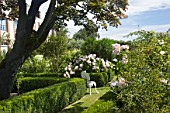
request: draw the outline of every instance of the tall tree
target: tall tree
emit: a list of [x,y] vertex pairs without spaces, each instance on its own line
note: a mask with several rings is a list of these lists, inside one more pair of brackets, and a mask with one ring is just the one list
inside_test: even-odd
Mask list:
[[[59,29],[61,26],[66,25],[65,20],[73,20],[75,23],[75,25],[84,25],[88,24],[89,19],[87,14],[91,13],[95,16],[92,18],[96,20],[96,25],[101,26],[107,29],[107,23],[116,28],[120,23],[119,18],[125,18],[126,16],[123,12],[127,10],[128,0],[33,0],[32,1],[29,9],[27,13],[27,5],[25,0],[1,0],[0,5],[0,12],[1,16],[5,16],[4,10],[9,10],[12,20],[16,15],[18,18],[18,22],[16,34],[16,39],[12,51],[8,52],[6,56],[0,65],[0,100],[4,99],[9,98],[11,89],[13,86],[13,82],[16,74],[18,70],[22,65],[27,58],[31,55],[33,51],[39,47],[46,39],[49,32],[55,23]],[[42,23],[37,31],[33,30],[34,22],[35,24],[36,15],[38,14],[40,6],[48,1],[50,1],[45,17]],[[20,6],[17,11],[16,6]],[[13,5],[18,4],[15,6]]]

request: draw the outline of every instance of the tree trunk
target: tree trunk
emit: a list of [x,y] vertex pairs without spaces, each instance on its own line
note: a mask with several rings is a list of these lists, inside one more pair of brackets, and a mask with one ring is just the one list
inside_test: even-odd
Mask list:
[[27,53],[21,52],[21,50],[23,51],[23,48],[17,48],[19,49],[14,48],[10,53],[6,55],[5,59],[1,62],[0,67],[0,100],[6,99],[10,97],[10,93],[13,87],[14,79],[16,74],[18,70],[22,65],[26,58],[28,58],[30,52]]
[[10,97],[10,93],[13,87],[14,79],[16,74],[18,70],[22,65],[26,59],[30,56],[32,52],[40,46],[46,39],[50,30],[53,26],[55,22],[55,17],[52,12],[54,11],[55,7],[56,1],[52,0],[51,1],[50,5],[47,11],[47,13],[43,22],[39,28],[38,31],[34,31],[33,28],[33,26],[35,22],[35,18],[39,8],[41,4],[48,0],[39,0],[32,2],[31,6],[29,10],[28,14],[26,14],[26,4],[25,0],[19,0],[19,18],[17,28],[16,39],[12,50],[8,53],[7,54],[5,58],[0,64],[0,100],[6,99]]

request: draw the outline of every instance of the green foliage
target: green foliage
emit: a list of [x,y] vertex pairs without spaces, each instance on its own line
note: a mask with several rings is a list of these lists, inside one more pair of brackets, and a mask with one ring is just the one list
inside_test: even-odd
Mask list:
[[17,78],[24,77],[58,77],[59,76],[58,73],[19,73],[15,76],[17,76]]
[[37,113],[35,112],[44,113],[53,113],[57,112],[61,110],[66,106],[71,103],[77,100],[83,96],[85,94],[86,90],[86,84],[84,80],[83,79],[73,78],[75,79],[71,79],[68,81],[58,84],[44,88],[43,88],[26,93],[20,96],[14,97],[13,98],[1,101],[0,102],[0,113]]
[[88,38],[88,40],[87,38],[83,44],[82,44],[81,48],[82,54],[96,54],[97,56],[98,57],[106,59],[112,61],[113,56],[112,53],[113,48],[112,50],[112,44],[116,42],[115,41],[111,39],[104,38],[100,40],[97,40],[93,38]]
[[107,73],[108,77],[108,82],[112,81],[116,75],[115,76],[115,71],[110,69],[110,71],[109,69]]
[[45,87],[58,83],[60,83],[68,80],[64,78],[48,77],[25,77],[23,78],[18,78],[15,83],[15,84],[17,88],[16,92],[21,93],[29,92],[29,91]]
[[37,51],[36,54],[40,54],[44,55],[45,58],[48,59],[51,64],[50,65],[51,71],[54,72],[59,72],[60,70],[60,66],[63,62],[63,57],[62,57],[65,53],[67,51],[69,40],[67,34],[68,33],[67,29],[66,29],[63,28],[58,31],[57,30],[56,36],[52,36],[48,37],[48,40],[44,42],[41,46]]
[[87,30],[84,28],[82,29],[81,29],[77,32],[74,34],[72,38],[76,40],[84,40],[89,37],[94,38],[99,38],[100,37],[98,33],[96,32],[98,31],[94,31],[93,32],[94,28]]
[[150,31],[139,31],[134,33],[136,34],[134,35],[139,35],[139,38],[138,38],[131,43],[130,51],[131,50],[128,54],[129,58],[129,61],[127,65],[123,68],[121,68],[121,76],[123,76],[129,84],[130,85],[126,86],[123,90],[122,88],[120,92],[117,96],[117,99],[119,99],[123,101],[124,105],[118,111],[130,113],[139,113],[143,112],[158,113],[163,113],[170,112],[170,94],[169,89],[170,91],[169,82],[170,78],[169,73],[169,69],[170,65],[169,60],[170,48],[169,50],[170,45],[169,44],[170,38],[169,34],[163,33],[157,33]]
[[37,56],[32,56],[26,60],[24,64],[20,70],[19,71],[23,73],[38,73],[47,72],[51,72],[51,67],[50,69],[51,64],[50,66],[50,60],[46,58],[45,59],[43,55],[35,55]]
[[108,82],[108,76],[106,72],[103,72],[99,73],[90,73],[90,79],[91,81],[95,81],[97,85],[97,87],[101,87],[105,86]]
[[76,49],[80,49],[82,44],[83,44],[84,40],[80,40],[70,39],[68,45],[68,50]]
[[95,38],[87,38],[84,43],[83,43],[81,47],[81,51],[84,55],[91,54],[95,54],[97,41]]
[[90,107],[85,111],[81,112],[84,113],[117,113],[114,108],[115,104],[113,101],[114,99],[115,101],[115,97],[116,95],[115,94],[111,92],[108,92],[104,95],[98,100]]

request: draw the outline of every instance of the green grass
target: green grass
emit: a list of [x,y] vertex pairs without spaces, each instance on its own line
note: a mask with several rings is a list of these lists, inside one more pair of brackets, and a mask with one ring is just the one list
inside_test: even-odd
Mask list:
[[87,91],[86,95],[79,100],[68,106],[63,109],[60,113],[80,113],[84,110],[91,106],[93,104],[102,96],[111,89],[108,87],[101,87],[96,89],[100,92],[98,94],[94,91],[96,90],[92,88],[92,95],[89,95],[89,89],[87,89]]

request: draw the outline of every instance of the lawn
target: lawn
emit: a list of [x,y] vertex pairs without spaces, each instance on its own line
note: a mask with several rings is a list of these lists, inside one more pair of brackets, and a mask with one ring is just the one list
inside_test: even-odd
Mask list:
[[96,89],[99,91],[98,95],[92,87],[92,95],[89,95],[89,89],[87,89],[87,91],[86,95],[79,100],[68,106],[63,109],[60,113],[80,113],[84,110],[91,106],[93,104],[102,96],[111,89],[108,87],[101,87]]

